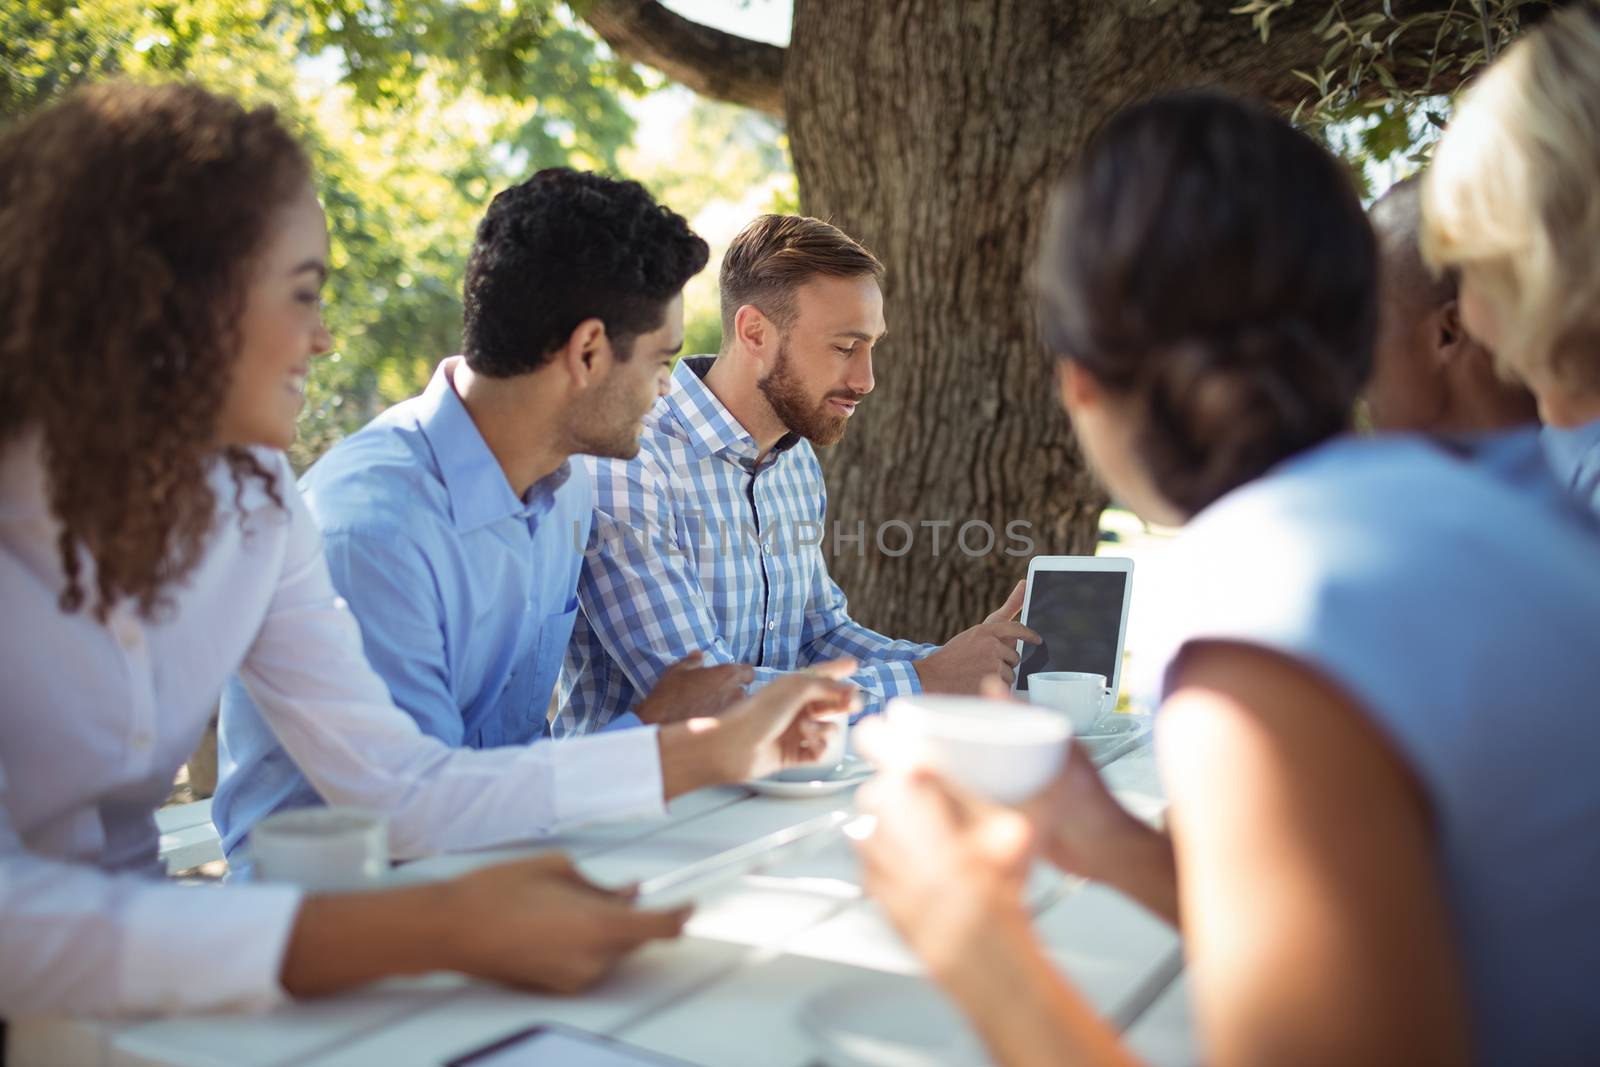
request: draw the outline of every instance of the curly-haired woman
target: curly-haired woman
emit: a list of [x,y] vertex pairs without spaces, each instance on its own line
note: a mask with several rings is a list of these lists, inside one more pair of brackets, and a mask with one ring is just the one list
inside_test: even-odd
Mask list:
[[1462,446],[1421,438],[1355,439],[1344,432],[1371,367],[1375,315],[1373,239],[1342,165],[1280,118],[1220,95],[1186,94],[1155,99],[1116,116],[1086,150],[1055,200],[1039,271],[1043,323],[1063,401],[1089,460],[1115,496],[1149,519],[1185,525],[1163,564],[1164,594],[1143,608],[1166,633],[1148,647],[1168,830],[1149,829],[1118,806],[1080,752],[1026,816],[977,801],[924,772],[888,775],[861,802],[881,817],[864,847],[869,887],[1005,1064],[1129,1063],[1115,1033],[1057,973],[1035,940],[1020,895],[1034,833],[1049,860],[1125,891],[1182,927],[1203,1061],[1216,1064],[1573,1063],[1592,1059],[1600,1034],[1592,986],[1600,965],[1594,894],[1600,882],[1599,665],[1591,647],[1600,619],[1594,528],[1550,478],[1532,430]]
[[[458,752],[419,732],[363,660],[358,628],[330,587],[319,538],[279,451],[292,441],[310,361],[331,347],[318,307],[328,256],[326,227],[303,152],[269,109],[249,110],[193,87],[110,85],[76,93],[0,137],[0,603],[6,605],[0,663],[0,1016],[192,1010],[331,991],[384,975],[444,968],[563,991],[589,984],[638,944],[679,933],[684,913],[635,911],[625,896],[591,886],[559,855],[498,867],[440,884],[338,896],[304,896],[291,887],[264,885],[198,892],[152,880],[158,841],[153,816],[231,673],[243,673],[276,734],[329,800],[387,811],[399,838],[445,846],[531,836],[524,799],[550,784],[552,745]],[[773,747],[804,701],[848,701],[841,683],[815,676],[766,690],[735,708]]]

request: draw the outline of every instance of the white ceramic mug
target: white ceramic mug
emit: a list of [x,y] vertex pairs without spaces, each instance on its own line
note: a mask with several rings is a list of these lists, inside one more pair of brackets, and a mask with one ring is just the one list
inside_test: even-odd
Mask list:
[[322,807],[280,812],[263,819],[251,833],[249,849],[255,878],[265,881],[288,882],[314,892],[336,892],[370,888],[382,879],[389,868],[388,829],[385,816],[359,809],[338,807]]
[[816,716],[817,720],[829,722],[832,726],[827,735],[827,743],[823,751],[816,759],[780,770],[769,776],[769,780],[790,782],[801,781],[813,781],[830,777],[840,770],[846,757],[850,724],[850,714],[846,710]]
[[1075,733],[1081,734],[1088,733],[1104,712],[1109,702],[1105,675],[1083,672],[1039,672],[1028,677],[1028,694],[1030,703],[1062,712],[1071,722]]
[[1012,702],[970,697],[919,695],[893,698],[886,707],[887,742],[893,750],[884,754],[893,760],[928,766],[972,791],[1001,803],[1016,804],[1038,792],[1056,775],[1066,754],[1073,730],[1069,719],[1052,711]]

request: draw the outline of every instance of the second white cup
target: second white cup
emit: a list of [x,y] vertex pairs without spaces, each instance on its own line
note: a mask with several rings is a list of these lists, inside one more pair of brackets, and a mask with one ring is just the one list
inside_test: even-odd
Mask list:
[[1075,733],[1080,734],[1088,733],[1104,712],[1109,703],[1105,675],[1081,672],[1039,672],[1028,677],[1028,696],[1032,704],[1063,712],[1071,722]]
[[265,818],[251,833],[249,846],[255,879],[291,883],[313,892],[339,892],[368,888],[378,883],[388,871],[389,859],[387,819],[376,813],[354,808],[328,807],[284,811]]

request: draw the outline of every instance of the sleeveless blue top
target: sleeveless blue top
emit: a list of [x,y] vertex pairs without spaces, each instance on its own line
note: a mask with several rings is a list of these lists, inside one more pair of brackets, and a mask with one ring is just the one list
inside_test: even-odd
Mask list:
[[1414,773],[1434,810],[1439,871],[1467,981],[1477,1054],[1482,1063],[1593,1063],[1600,1053],[1600,527],[1552,477],[1535,430],[1450,444],[1419,437],[1339,439],[1302,454],[1217,501],[1189,522],[1159,565],[1154,649],[1140,650],[1146,695],[1160,700],[1186,643],[1214,638],[1252,644],[1292,657],[1343,689],[1371,719]]

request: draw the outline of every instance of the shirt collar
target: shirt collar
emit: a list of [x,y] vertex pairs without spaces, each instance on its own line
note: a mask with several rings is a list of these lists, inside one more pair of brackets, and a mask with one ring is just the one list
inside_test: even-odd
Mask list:
[[[701,458],[721,453],[750,468],[761,453],[760,446],[704,382],[704,376],[718,357],[713,355],[699,355],[681,358],[672,374],[673,387],[665,402],[687,434],[689,443]],[[771,449],[774,455],[787,451],[800,441],[799,435],[789,431]]]
[[526,518],[532,512],[547,510],[552,496],[570,476],[570,463],[564,462],[556,471],[531,487],[524,502],[514,494],[500,466],[453,387],[451,377],[462,357],[454,356],[440,362],[416,406],[416,421],[430,448],[449,497],[452,519],[458,532],[466,533],[506,517]]

